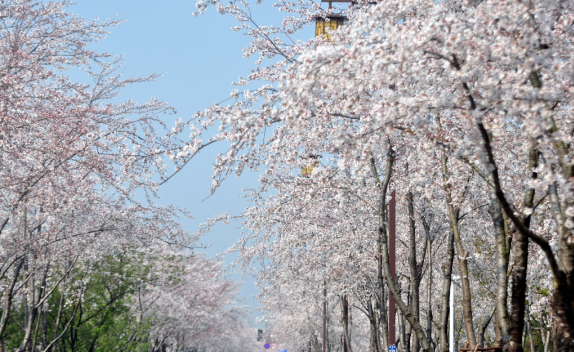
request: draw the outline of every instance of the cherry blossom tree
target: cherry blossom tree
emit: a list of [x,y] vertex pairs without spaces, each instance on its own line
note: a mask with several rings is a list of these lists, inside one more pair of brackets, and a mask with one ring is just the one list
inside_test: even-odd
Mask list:
[[[0,352],[12,347],[20,351],[54,351],[65,345],[66,338],[89,326],[96,331],[109,322],[107,309],[112,306],[124,309],[128,301],[135,300],[134,284],[125,269],[113,271],[101,263],[124,256],[137,261],[131,253],[150,248],[155,250],[154,257],[148,254],[148,261],[154,262],[163,281],[147,282],[146,290],[160,291],[167,301],[155,303],[154,314],[158,317],[157,337],[168,339],[173,346],[206,346],[207,340],[225,336],[238,346],[246,342],[245,309],[227,307],[235,302],[236,285],[224,277],[221,263],[183,254],[193,250],[199,238],[182,230],[176,219],[189,214],[170,206],[162,207],[154,205],[157,188],[203,147],[199,139],[184,142],[179,136],[185,125],[178,119],[171,130],[163,118],[174,113],[171,107],[154,99],[142,104],[117,99],[119,92],[128,85],[154,81],[159,75],[125,79],[121,73],[121,58],[89,49],[91,44],[106,37],[108,30],[119,24],[119,20],[87,21],[69,12],[72,1],[49,1],[13,0],[0,3],[0,131],[0,283],[2,299],[0,326]],[[184,258],[185,264],[177,268],[177,278],[170,277],[169,264],[174,257]],[[174,334],[166,334],[159,331],[178,320]],[[91,336],[93,349],[99,337],[95,332]],[[102,310],[86,308],[101,303]],[[218,313],[208,319],[210,309]]]
[[[433,348],[431,311],[440,311],[440,349],[447,350],[447,300],[453,270],[460,272],[465,336],[472,348],[482,344],[493,315],[494,343],[514,351],[521,351],[526,317],[526,291],[537,292],[537,283],[551,290],[551,313],[555,320],[554,350],[572,350],[574,319],[571,300],[574,248],[572,201],[572,119],[571,4],[566,2],[424,1],[397,0],[371,4],[358,4],[347,11],[349,22],[326,40],[322,38],[287,45],[288,36],[318,15],[327,17],[336,10],[323,10],[312,2],[278,2],[279,9],[293,14],[279,27],[258,27],[247,2],[215,3],[220,12],[236,16],[240,29],[254,38],[245,56],[260,54],[259,68],[237,86],[264,79],[268,84],[258,89],[231,92],[235,103],[227,106],[216,105],[197,115],[194,123],[204,128],[218,124],[221,133],[213,138],[230,142],[229,152],[216,158],[213,190],[232,172],[240,174],[245,167],[263,171],[260,188],[251,193],[254,206],[244,213],[247,237],[236,245],[246,266],[257,256],[262,262],[261,284],[293,281],[299,275],[285,275],[290,269],[315,275],[312,286],[318,291],[326,277],[335,276],[343,283],[339,268],[359,282],[343,252],[360,253],[360,248],[372,248],[369,278],[374,284],[356,289],[379,297],[379,318],[384,318],[385,287],[395,299],[410,336],[401,336],[402,347]],[[390,275],[387,248],[387,202],[391,189],[399,195],[397,234],[405,245],[396,280]],[[432,300],[432,285],[421,310],[420,290],[437,279],[442,282],[441,299]],[[341,208],[333,203],[342,188],[349,192]],[[313,165],[312,177],[303,177],[297,170]],[[339,235],[345,239],[341,248],[332,247]],[[421,311],[426,311],[428,326],[423,330]],[[442,243],[440,249],[429,245],[431,237]],[[290,260],[302,250],[309,257]],[[552,272],[552,279],[542,279],[539,273]],[[370,350],[379,351],[375,335]],[[340,295],[346,293],[344,286],[333,289]],[[209,6],[203,2],[197,3],[201,12]],[[281,59],[265,65],[266,57]],[[431,281],[433,273],[445,274]],[[475,291],[485,295],[478,302]],[[315,241],[322,248],[311,249]],[[322,155],[320,166],[314,163]]]

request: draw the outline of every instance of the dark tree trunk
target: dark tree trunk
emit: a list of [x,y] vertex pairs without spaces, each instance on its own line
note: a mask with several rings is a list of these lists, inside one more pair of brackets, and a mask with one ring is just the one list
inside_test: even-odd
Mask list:
[[350,341],[349,320],[349,308],[347,296],[345,295],[341,297],[342,320],[343,330],[343,352],[352,352]]
[[23,266],[25,259],[23,256],[21,259],[19,259],[14,270],[10,284],[4,292],[4,306],[0,323],[0,352],[4,352],[4,346],[3,335],[6,330],[10,313],[12,306],[12,302],[14,291],[15,285],[20,275],[20,272]]
[[432,304],[432,291],[433,281],[432,258],[432,244],[430,236],[430,226],[427,222],[423,216],[422,221],[425,232],[426,237],[427,261],[427,272],[428,276],[427,283],[427,331],[426,329],[427,336],[431,345],[436,345],[433,341],[432,334],[432,321],[433,317]]
[[496,307],[491,314],[484,323],[481,328],[480,337],[479,347],[482,348],[484,348],[485,338],[485,334],[488,327],[493,317],[496,313]]
[[[420,281],[421,277],[418,263],[417,263],[416,240],[416,225],[414,217],[414,211],[413,196],[410,190],[407,194],[407,205],[409,217],[409,263],[411,279],[411,309],[415,318],[420,321]],[[419,342],[415,333],[412,340],[412,345],[409,350],[412,352],[419,352]]]
[[[514,236],[514,254],[515,262],[512,275],[511,306],[510,333],[509,352],[521,352],[525,349],[519,336],[524,328],[526,301],[527,277],[529,242],[527,235],[518,230]],[[529,155],[529,168],[534,171],[538,165],[538,153],[535,142],[533,142]],[[535,195],[535,190],[531,187],[526,193],[524,200],[524,205],[525,209],[532,209]],[[531,216],[533,215],[528,215],[524,220],[524,224],[526,228],[530,228]],[[538,176],[536,172],[532,171],[531,175],[531,179],[535,180]]]
[[[491,167],[492,185],[499,200],[506,214],[520,232],[538,245],[546,257],[552,273],[555,288],[552,299],[552,309],[557,320],[557,329],[555,337],[555,345],[556,351],[574,351],[574,316],[573,299],[571,294],[574,290],[574,243],[570,243],[570,231],[564,227],[565,215],[561,210],[560,201],[555,181],[550,183],[548,189],[551,209],[554,215],[558,236],[558,251],[556,256],[547,239],[531,231],[525,225],[522,219],[515,213],[513,208],[506,198],[500,182],[497,165],[494,156],[489,134],[482,122],[475,124],[481,135],[489,166]],[[574,166],[562,164],[570,158],[562,142],[556,142],[562,145],[555,145],[558,151],[563,150],[559,154],[562,167],[563,177],[569,180],[574,176]],[[566,200],[566,206],[574,206],[574,202]],[[555,165],[549,164],[549,170],[553,169]]]
[[[502,210],[494,192],[490,192],[490,214],[492,218],[496,241],[496,252],[497,264],[496,262],[497,287],[495,303],[497,320],[501,336],[502,344],[506,349],[509,338],[509,325],[507,301],[508,295],[508,252],[504,220]],[[522,333],[522,329],[519,334],[521,341]]]

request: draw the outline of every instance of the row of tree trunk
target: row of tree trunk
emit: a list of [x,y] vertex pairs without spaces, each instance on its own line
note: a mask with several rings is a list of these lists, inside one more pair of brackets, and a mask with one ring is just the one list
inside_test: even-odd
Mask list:
[[[464,321],[464,332],[470,348],[484,347],[486,330],[494,316],[495,332],[495,346],[499,346],[506,351],[519,352],[524,351],[524,338],[528,333],[530,344],[534,344],[529,319],[525,319],[529,244],[528,230],[531,219],[530,215],[520,219],[521,225],[518,231],[509,218],[495,187],[490,189],[488,211],[491,216],[496,242],[496,260],[497,286],[493,315],[481,325],[478,340],[474,321],[471,289],[467,259],[470,254],[465,250],[459,227],[460,210],[454,206],[449,183],[448,158],[444,153],[441,160],[443,187],[451,228],[447,243],[447,255],[442,264],[443,279],[438,329],[438,346],[440,351],[445,352],[449,350],[448,336],[449,302],[455,254],[457,255],[462,291],[462,310]],[[425,219],[421,220],[427,238],[422,251],[422,259],[418,259],[415,233],[417,225],[414,214],[414,198],[411,192],[406,194],[409,229],[409,252],[410,289],[406,292],[407,300],[403,301],[404,291],[400,290],[392,274],[389,259],[389,239],[387,195],[393,168],[394,154],[391,148],[386,161],[386,170],[384,179],[380,184],[379,225],[379,290],[370,307],[368,316],[371,327],[371,352],[387,351],[390,344],[401,343],[404,351],[429,351],[437,345],[433,340],[431,291],[432,287],[432,242],[429,225]],[[399,336],[397,341],[388,341],[388,332],[385,287],[397,303],[399,318]],[[420,286],[426,264],[428,271],[428,303],[426,329],[421,326],[420,309]],[[568,309],[570,299],[566,290],[556,289],[553,301],[555,314],[562,308],[565,321],[573,319]],[[568,324],[562,326],[562,337],[557,327],[557,335],[554,340],[554,351],[569,351]],[[524,195],[524,207],[530,208],[534,206],[535,189],[529,188]],[[529,168],[534,171],[538,165],[538,153],[533,143],[529,158]],[[488,176],[488,181],[494,185],[496,176],[494,172]],[[545,349],[548,350],[550,331],[545,336]],[[509,265],[511,245],[513,249],[514,263]],[[537,173],[533,171],[530,179],[537,179]],[[512,287],[510,298],[508,294],[509,281]],[[533,352],[535,346],[529,346]]]

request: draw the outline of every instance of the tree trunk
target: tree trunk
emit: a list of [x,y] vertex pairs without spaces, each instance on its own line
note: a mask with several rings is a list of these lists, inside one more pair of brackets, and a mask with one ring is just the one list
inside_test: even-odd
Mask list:
[[412,332],[412,328],[403,317],[402,324],[403,322],[404,339],[404,341],[405,351],[411,352],[412,346],[411,341],[413,336]]
[[459,270],[460,272],[463,295],[463,300],[462,300],[465,329],[470,348],[476,348],[476,337],[473,325],[473,317],[469,278],[467,260],[468,253],[464,249],[458,226],[458,209],[455,209],[452,203],[452,198],[450,193],[450,189],[447,164],[447,158],[446,154],[443,154],[441,160],[445,194],[446,198],[452,233],[453,233],[459,260]]
[[386,207],[386,195],[388,184],[390,180],[394,158],[394,153],[391,148],[387,157],[387,166],[385,180],[381,189],[381,195],[379,205],[379,236],[381,239],[382,252],[383,258],[382,263],[384,276],[385,276],[390,293],[393,297],[398,307],[403,315],[413,328],[422,346],[424,352],[430,352],[430,347],[424,331],[418,319],[413,316],[412,312],[403,301],[390,269],[388,242],[388,228],[386,225],[384,216]]
[[549,352],[550,343],[551,331],[549,328],[546,332],[546,335],[544,341],[544,352]]
[[348,301],[346,295],[345,295],[341,297],[341,298],[342,322],[343,328],[343,335],[344,339],[343,344],[343,352],[352,352],[350,341],[349,324],[349,320]]
[[[526,304],[527,274],[528,262],[529,241],[527,236],[519,230],[514,235],[515,248],[514,253],[515,262],[512,275],[511,306],[510,333],[509,352],[522,352],[524,348],[523,344],[519,344],[519,333],[524,329],[524,323]],[[538,165],[538,154],[535,141],[533,141],[529,155],[529,166],[530,170],[535,170]],[[532,209],[535,193],[534,188],[529,188],[524,197],[524,209]],[[524,226],[529,229],[532,213],[524,219]],[[538,176],[536,171],[532,171],[530,179],[535,180]]]
[[376,312],[373,306],[372,298],[368,302],[368,315],[370,327],[370,346],[369,348],[371,352],[381,352],[380,349],[378,334],[379,329],[377,323]]
[[498,314],[495,317],[495,335],[494,346],[499,347],[503,346],[504,345],[501,327],[501,326]]
[[[570,241],[574,233],[573,231],[565,226],[566,219],[573,221],[573,217],[565,215],[561,208],[556,182],[549,184],[549,192],[551,207],[554,214],[558,235],[557,268],[554,280],[554,292],[552,298],[552,309],[557,319],[556,326],[557,328],[555,336],[556,351],[574,351],[574,298],[572,292],[574,292],[574,241]],[[574,207],[574,201],[566,199],[566,207]],[[571,174],[570,179],[574,178]]]
[[555,347],[555,351],[560,351],[569,352],[574,351],[574,320],[572,302],[572,291],[568,291],[566,275],[562,270],[559,280],[555,280],[555,290],[552,297],[552,309],[557,319],[556,320]]
[[[409,248],[410,252],[409,257],[409,263],[411,279],[411,309],[415,318],[420,321],[420,271],[417,263],[416,244],[416,224],[414,218],[414,211],[413,196],[410,190],[407,194],[407,205],[409,217],[409,241],[410,239]],[[419,342],[415,333],[412,340],[412,345],[410,349],[411,352],[419,352]]]
[[370,351],[373,352],[379,352],[379,349],[377,343],[377,336],[376,336],[378,333],[375,320],[374,321],[374,318],[369,320],[370,324]]
[[36,343],[37,338],[41,319],[37,319],[36,322],[36,324],[33,335],[32,334],[32,339],[30,351],[35,351]]
[[422,221],[424,230],[425,230],[427,245],[426,244],[427,250],[427,272],[428,276],[427,283],[427,328],[426,333],[429,340],[431,346],[434,345],[432,335],[432,319],[433,315],[432,310],[432,291],[433,281],[432,258],[432,243],[430,237],[430,226],[427,222],[423,216]]
[[398,339],[399,339],[400,348],[401,352],[409,352],[406,340],[405,325],[405,323],[402,315],[399,310],[399,312],[397,312],[398,328],[399,335]]
[[[63,313],[64,305],[64,299],[65,295],[66,285],[64,285],[61,291],[57,314],[56,319],[54,326],[54,331],[53,340],[54,340],[58,337],[59,331],[59,327],[61,323]],[[58,348],[58,343],[56,342],[47,348],[47,352],[51,352],[53,347],[57,352]]]
[[466,335],[469,343],[469,347],[474,348],[476,347],[476,337],[473,324],[473,317],[471,297],[471,292],[468,274],[467,258],[469,253],[464,251],[460,237],[455,235],[455,242],[457,245],[459,260],[459,268],[461,276],[461,280],[463,297],[462,301],[464,322]]
[[[557,264],[551,263],[555,267],[553,271],[555,290],[552,299],[552,307],[557,320],[557,330],[555,336],[557,351],[574,351],[574,295],[570,294],[574,291],[574,251],[573,230],[565,226],[566,221],[574,221],[574,216],[568,215],[564,213],[560,203],[556,182],[549,184],[549,192],[551,207],[555,220],[558,236]],[[570,145],[565,144],[559,137],[553,140],[554,148],[557,154],[558,163],[562,172],[562,178],[570,183],[571,188],[574,184],[574,166],[571,156]],[[571,191],[566,190],[564,196],[564,209],[573,208],[574,204]],[[550,137],[559,132],[554,119],[551,114],[549,118],[551,124]],[[554,165],[548,163],[549,170],[553,170]],[[487,144],[487,152],[490,151],[491,146]],[[490,153],[489,158],[494,160]]]
[[8,324],[8,320],[10,316],[10,312],[12,307],[13,296],[15,285],[20,275],[20,272],[23,266],[25,259],[23,256],[18,262],[14,270],[11,282],[7,289],[4,292],[4,306],[0,323],[0,352],[4,352],[4,344],[3,335],[6,330]]
[[30,352],[32,346],[30,346],[33,329],[33,325],[35,321],[37,309],[36,308],[38,294],[36,288],[35,276],[36,266],[35,255],[31,253],[27,262],[28,276],[28,280],[27,284],[28,288],[28,292],[24,294],[25,300],[24,299],[25,318],[24,335],[23,340],[17,352]]
[[48,313],[46,309],[44,309],[42,313],[42,325],[41,329],[42,337],[42,345],[44,349],[48,344],[48,336],[47,338],[48,332],[48,322],[47,317]]
[[[500,330],[502,342],[502,346],[508,347],[509,335],[509,325],[507,301],[508,295],[508,252],[504,222],[502,211],[498,200],[494,192],[490,192],[490,211],[496,235],[497,281],[497,287],[495,303],[496,309],[497,320]],[[519,331],[519,340],[518,345],[521,345],[522,330]]]
[[440,332],[440,352],[449,352],[448,327],[450,308],[449,302],[452,278],[452,273],[454,258],[454,236],[451,231],[448,239],[447,250],[447,257],[442,269],[443,269],[443,283],[441,299]]
[[[349,321],[348,326],[349,324],[348,338],[348,342],[349,348],[352,346],[352,328],[353,324],[352,315],[352,306],[349,306],[349,312],[348,317]],[[350,348],[349,351],[350,352],[351,350]]]
[[383,343],[380,331],[381,332],[382,317],[380,313],[382,309],[380,303],[380,301],[377,294],[373,298],[375,302],[374,303],[375,310],[374,311],[377,330],[376,339],[377,337],[377,344],[378,348],[380,351],[384,351],[383,344],[384,346],[384,341]]
[[[530,348],[530,352],[535,352],[535,347],[533,337],[532,328],[531,323],[529,318],[526,322],[528,335],[529,339]],[[542,335],[541,337],[543,338]]]
[[[378,263],[377,269],[378,285],[378,294],[376,295],[378,298],[376,306],[378,308],[379,316],[378,324],[382,327],[382,344],[379,343],[380,348],[384,351],[388,351],[388,346],[394,343],[393,341],[389,341],[389,326],[386,305],[386,297],[384,288],[385,284],[385,280],[383,274],[383,250],[382,243],[383,239],[380,230],[377,237]],[[374,158],[372,158],[371,161],[374,175],[379,184],[382,192],[386,194],[387,187],[390,180],[390,176],[386,177],[382,185],[380,182],[379,177]],[[379,223],[388,223],[388,213],[386,207],[380,210],[379,218]]]
[[[513,208],[508,201],[502,188],[488,132],[480,120],[476,125],[481,135],[489,166],[490,166],[493,183],[492,185],[499,200],[506,214],[520,232],[536,243],[545,254],[553,276],[554,288],[551,305],[557,321],[557,330],[555,336],[555,351],[574,351],[574,317],[573,298],[570,292],[574,292],[574,243],[570,243],[570,230],[564,227],[565,215],[561,210],[560,201],[557,191],[556,182],[551,182],[548,187],[551,209],[553,213],[558,234],[558,252],[556,257],[548,240],[526,228],[521,218],[515,213]],[[572,180],[574,167],[562,164],[570,158],[567,153],[559,159],[565,179]],[[574,202],[566,200],[566,206],[574,206]],[[549,163],[548,168],[553,171],[554,165]],[[572,216],[567,219],[572,221]]]
[[382,351],[388,351],[388,345],[395,343],[389,341],[389,337],[388,330],[389,329],[387,309],[386,305],[386,301],[387,295],[384,289],[384,284],[385,283],[381,282],[382,285],[380,290],[380,294],[378,297],[379,326],[381,330],[380,338],[381,342],[381,347]]
[[493,317],[496,313],[496,307],[491,314],[487,319],[483,325],[482,324],[480,335],[480,339],[479,346],[480,348],[484,348],[485,338],[485,334],[488,327]]
[[[77,313],[78,309],[78,308],[81,304],[81,298],[79,298],[77,303],[74,306],[74,308],[70,318],[69,317],[68,321],[64,327],[62,333],[54,338],[51,343],[47,346],[46,347],[43,352],[47,352],[51,351],[54,346],[57,345],[58,342],[71,325]],[[71,340],[71,351],[75,351],[75,342]],[[82,296],[84,292],[85,287],[81,292],[80,297]],[[74,337],[74,331],[72,331],[70,336]],[[56,348],[56,352],[58,350],[57,346]]]

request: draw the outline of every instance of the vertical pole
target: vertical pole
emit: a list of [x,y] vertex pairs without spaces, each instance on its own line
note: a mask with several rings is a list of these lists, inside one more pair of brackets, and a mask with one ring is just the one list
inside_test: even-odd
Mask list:
[[432,275],[433,275],[432,267],[431,262],[432,264],[432,244],[430,240],[430,234],[428,234],[427,239],[427,270],[429,277],[428,276],[427,293],[428,310],[427,315],[427,336],[429,340],[432,340],[432,291],[433,279]]
[[343,335],[343,352],[348,352],[348,348],[347,347],[348,343],[347,340],[347,336],[349,328],[349,321],[348,306],[348,302],[347,297],[348,296],[344,295],[343,300],[343,311],[345,323],[347,327],[346,330]]
[[[395,242],[396,236],[395,232],[396,228],[396,193],[393,191],[390,199],[388,216],[389,228],[389,259],[392,278],[396,279],[396,273],[395,264],[396,260],[395,251]],[[389,308],[388,314],[389,320],[388,326],[389,330],[389,338],[388,345],[395,345],[396,339],[396,332],[395,323],[396,319],[395,300],[390,292],[388,296]]]
[[449,348],[450,352],[454,352],[454,285],[452,281],[451,280],[450,301],[450,320],[449,325],[450,323],[449,330]]
[[326,336],[327,332],[327,326],[326,319],[327,307],[326,309],[327,298],[326,281],[324,281],[324,295],[323,314],[323,352],[327,352],[326,344],[327,342]]

